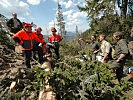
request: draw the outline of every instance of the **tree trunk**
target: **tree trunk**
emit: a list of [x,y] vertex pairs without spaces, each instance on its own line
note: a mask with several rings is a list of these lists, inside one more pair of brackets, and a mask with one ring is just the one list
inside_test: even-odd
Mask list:
[[126,19],[127,9],[128,0],[122,0],[122,6],[121,13],[122,19]]

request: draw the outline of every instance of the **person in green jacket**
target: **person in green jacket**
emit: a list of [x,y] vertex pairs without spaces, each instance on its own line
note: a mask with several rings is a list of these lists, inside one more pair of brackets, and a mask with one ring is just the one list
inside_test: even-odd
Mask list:
[[117,42],[115,46],[115,51],[114,58],[112,59],[114,59],[111,65],[111,67],[115,69],[116,76],[119,82],[120,82],[123,75],[123,68],[125,64],[126,58],[127,55],[129,51],[128,52],[128,48],[127,43],[125,39],[122,39],[122,33],[120,32],[115,32],[113,35],[114,40],[118,41]]

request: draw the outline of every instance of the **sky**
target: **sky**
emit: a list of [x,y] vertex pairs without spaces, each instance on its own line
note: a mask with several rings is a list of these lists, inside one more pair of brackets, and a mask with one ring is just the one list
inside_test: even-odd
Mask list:
[[[57,23],[56,19],[56,15],[58,2],[61,4],[62,10],[61,10],[63,14],[64,19],[66,28],[66,32],[67,31],[75,32],[76,28],[76,24],[78,27],[79,32],[84,32],[87,28],[88,30],[89,26],[87,20],[87,14],[84,12],[80,12],[78,8],[77,9],[77,5],[84,6],[85,4],[85,0],[4,0],[0,0],[0,13],[7,17],[7,18],[11,18],[12,16],[11,17],[12,12],[16,12],[17,14],[19,19],[23,22],[32,22],[36,24],[38,26],[42,27],[43,31],[43,34],[50,34],[50,27],[53,27],[55,22],[56,23]],[[56,27],[57,29],[57,26]]]

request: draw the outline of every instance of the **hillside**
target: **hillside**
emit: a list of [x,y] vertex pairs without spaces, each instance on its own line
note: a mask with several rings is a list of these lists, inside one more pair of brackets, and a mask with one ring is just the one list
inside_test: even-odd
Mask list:
[[[61,46],[60,53],[61,51],[61,57],[59,61],[58,62],[55,58],[54,51],[53,53],[52,64],[52,68],[50,73],[46,71],[39,67],[40,66],[37,62],[33,60],[32,63],[33,68],[30,70],[24,67],[22,54],[19,54],[15,53],[14,50],[13,43],[8,41],[10,40],[4,31],[1,31],[1,36],[0,40],[1,46],[0,45],[1,53],[0,51],[1,56],[0,57],[1,62],[0,73],[0,91],[1,93],[0,98],[3,99],[7,99],[11,98],[14,100],[20,100],[24,99],[24,98],[37,100],[39,96],[39,91],[44,88],[47,84],[44,82],[48,81],[50,86],[52,86],[52,90],[56,93],[57,97],[55,97],[59,100],[61,99],[63,100],[76,99],[76,100],[80,99],[84,100],[91,99],[100,99],[104,100],[121,99],[128,99],[128,100],[132,99],[132,97],[133,83],[129,81],[129,77],[123,79],[122,83],[120,85],[118,82],[115,78],[115,74],[111,74],[112,72],[109,67],[108,64],[100,64],[99,62],[90,60],[91,54],[87,49],[80,49],[76,41],[66,43],[62,41]],[[15,87],[11,88],[11,84],[15,84]],[[47,81],[47,76],[49,77]]]
[[[43,55],[44,59],[43,58],[44,62],[40,64],[38,63],[38,59],[36,60],[31,57],[31,68],[26,68],[24,62],[24,52],[19,53],[15,52],[16,43],[14,42],[8,29],[6,25],[6,21],[8,20],[5,16],[0,14],[0,100],[133,100],[133,73],[131,67],[133,67],[133,59],[129,55],[128,49],[126,45],[129,41],[133,41],[133,0],[59,0],[62,2],[57,2],[58,0],[34,0],[34,2],[31,0],[14,0],[14,2],[10,0],[3,0],[0,3],[1,10],[8,16],[12,16],[10,12],[15,11],[20,16],[22,16],[18,18],[28,21],[32,21],[33,28],[37,27],[34,22],[39,24],[43,29],[50,24],[50,27],[54,26],[59,29],[59,33],[63,35],[66,34],[65,38],[59,43],[60,58],[58,60],[53,49],[51,51],[51,55],[47,53]],[[95,55],[95,49],[93,50],[91,43],[92,35],[96,36],[96,39],[101,45],[104,38],[109,42],[105,48],[108,49],[104,54],[103,60],[108,60],[106,61],[98,61],[97,59],[93,60],[93,55]],[[112,55],[114,52],[118,53],[118,57],[115,59],[108,59],[110,51]],[[67,32],[66,28],[67,29],[73,31],[77,31],[74,33],[79,33],[78,31],[88,28],[86,31],[79,35],[75,34],[72,32]],[[27,40],[22,34],[20,39],[28,41],[32,39],[28,33]],[[31,33],[31,24],[25,24],[28,31],[26,32]],[[113,62],[121,64],[113,68],[109,65]],[[118,41],[123,38],[127,41],[119,45],[118,42]],[[58,45],[57,41],[61,40],[54,37],[50,40],[54,41]],[[125,65],[122,63],[124,62],[123,57],[127,56]],[[100,46],[96,51],[102,51]],[[52,28],[53,32],[56,32],[56,29]],[[119,75],[121,79],[122,78],[119,82],[118,80]],[[15,28],[19,24],[15,25],[12,27]],[[46,41],[48,36],[44,36]],[[121,34],[114,35],[116,32]],[[102,33],[102,39],[99,37]],[[114,46],[116,48],[113,53]],[[133,51],[133,45],[131,45],[132,49]],[[52,45],[52,49],[53,47],[57,47]],[[117,50],[122,52],[116,52]],[[55,7],[57,10],[56,12]]]

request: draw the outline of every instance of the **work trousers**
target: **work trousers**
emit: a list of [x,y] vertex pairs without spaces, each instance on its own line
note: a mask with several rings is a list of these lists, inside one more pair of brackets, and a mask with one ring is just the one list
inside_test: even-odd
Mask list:
[[111,68],[113,68],[115,72],[117,78],[120,83],[122,76],[123,78],[123,68],[125,64],[125,61],[123,60],[119,62],[113,61],[111,65]]
[[37,51],[39,60],[39,63],[42,64],[43,63],[43,59],[42,48],[38,46],[34,46],[33,49],[34,50],[24,50],[24,61],[27,68],[31,68],[31,66],[30,62],[32,57],[32,53],[33,51]]
[[50,53],[51,51],[49,50],[54,49],[57,59],[61,58],[60,57],[59,52],[59,47],[52,47],[51,45],[47,45],[47,52]]

